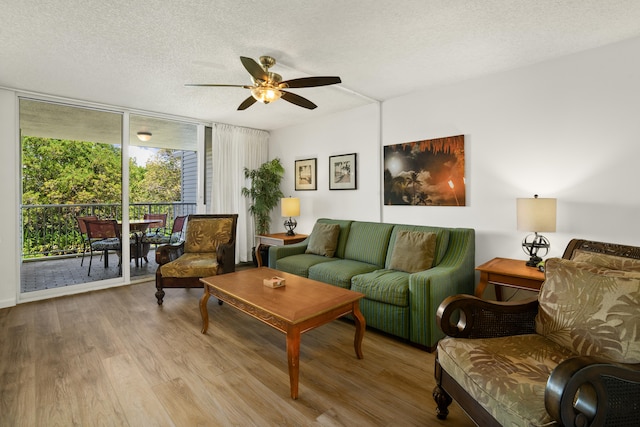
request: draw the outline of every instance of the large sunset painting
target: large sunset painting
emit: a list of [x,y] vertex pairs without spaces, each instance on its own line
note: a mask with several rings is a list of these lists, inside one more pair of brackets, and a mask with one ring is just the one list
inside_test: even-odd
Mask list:
[[466,206],[466,192],[464,148],[464,135],[384,146],[384,205],[444,206]]

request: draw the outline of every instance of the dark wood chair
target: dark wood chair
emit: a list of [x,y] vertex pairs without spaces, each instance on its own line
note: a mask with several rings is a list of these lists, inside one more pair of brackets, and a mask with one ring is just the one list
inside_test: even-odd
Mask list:
[[158,305],[162,305],[165,294],[164,288],[199,288],[203,286],[199,278],[223,274],[235,271],[235,243],[238,214],[210,214],[208,215],[191,215],[187,217],[186,228],[184,241],[174,244],[160,245],[156,250],[156,261],[159,265],[156,274],[156,296]]
[[88,272],[88,276],[90,276],[93,254],[94,251],[102,252],[104,258],[105,268],[108,267],[108,251],[114,251],[118,253],[119,262],[118,265],[121,266],[121,257],[122,245],[120,233],[120,227],[116,220],[95,220],[91,221],[85,221],[90,249],[90,256]]
[[87,233],[87,228],[86,221],[94,221],[98,220],[98,216],[78,216],[76,218],[78,226],[79,231],[82,239],[83,245],[82,255],[81,262],[81,266],[83,266],[84,257],[86,252],[89,247],[90,243]]
[[[483,300],[469,295],[457,295],[443,300],[436,314],[437,324],[448,337],[454,340],[461,339],[457,345],[464,346],[465,352],[447,343],[445,354],[439,344],[435,362],[435,378],[437,384],[433,392],[437,407],[437,418],[446,419],[449,405],[453,398],[476,424],[482,426],[501,426],[500,422],[492,414],[486,401],[481,403],[473,397],[466,381],[477,383],[478,372],[493,372],[492,368],[484,369],[493,363],[501,369],[500,354],[490,358],[481,350],[493,345],[489,343],[480,344],[484,339],[498,337],[513,338],[513,345],[509,347],[505,341],[491,341],[511,349],[508,358],[518,353],[516,339],[526,340],[528,335],[534,337],[540,333],[536,329],[536,320],[541,302],[537,299],[513,302],[500,302]],[[578,356],[569,349],[563,349],[569,356],[561,357],[548,377],[544,391],[544,401],[532,393],[528,399],[540,399],[536,406],[544,409],[552,421],[547,425],[582,426],[638,426],[640,410],[640,364],[612,362],[603,358],[586,355]],[[614,256],[616,261],[628,258],[640,260],[640,247],[573,239],[568,245],[563,255],[566,260],[574,259],[577,250],[590,256],[605,254]],[[621,310],[633,325],[628,325],[625,334],[637,334],[640,315],[640,295],[628,295],[628,301]],[[488,393],[503,393],[512,386],[522,389],[523,385],[510,378],[514,373],[504,373],[504,378],[493,376],[491,382],[495,388],[480,387]],[[470,363],[473,367],[462,370],[463,381],[456,380],[454,371],[448,372],[441,364],[446,356],[458,370]],[[535,362],[539,364],[525,371],[530,376],[544,371],[542,362]],[[637,264],[633,264],[633,270],[630,274],[631,280],[638,280]],[[510,412],[517,413],[519,406],[511,400]],[[539,346],[538,352],[543,355],[548,349]],[[609,338],[615,344],[615,334],[610,334]],[[581,340],[585,336],[575,336],[574,340]],[[522,366],[529,367],[523,359]],[[512,385],[506,386],[508,379]],[[625,339],[634,339],[628,335]],[[616,275],[619,271],[610,273]],[[556,304],[555,298],[551,303]]]

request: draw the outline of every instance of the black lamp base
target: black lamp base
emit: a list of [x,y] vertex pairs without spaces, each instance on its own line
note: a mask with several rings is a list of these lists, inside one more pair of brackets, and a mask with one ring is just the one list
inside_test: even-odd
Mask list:
[[541,249],[545,251],[542,255],[547,255],[550,245],[549,241],[543,236],[535,233],[526,237],[525,238],[522,243],[523,251],[531,257],[526,263],[527,266],[537,268],[539,263],[542,262],[542,258],[537,254]]
[[527,266],[537,268],[539,263],[542,262],[542,258],[541,258],[537,256],[532,256],[526,263]]
[[296,220],[290,217],[288,219],[284,221],[284,225],[287,230],[286,236],[294,236],[295,234],[293,230],[296,228],[297,224]]

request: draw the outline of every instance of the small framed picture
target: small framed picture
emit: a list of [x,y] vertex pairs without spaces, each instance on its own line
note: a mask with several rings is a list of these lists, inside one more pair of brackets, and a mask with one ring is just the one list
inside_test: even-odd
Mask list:
[[317,190],[317,158],[311,158],[313,159],[296,160],[294,169],[295,177],[295,191],[304,190]]
[[353,190],[357,189],[357,154],[355,153],[350,154],[333,156],[329,156],[329,190]]

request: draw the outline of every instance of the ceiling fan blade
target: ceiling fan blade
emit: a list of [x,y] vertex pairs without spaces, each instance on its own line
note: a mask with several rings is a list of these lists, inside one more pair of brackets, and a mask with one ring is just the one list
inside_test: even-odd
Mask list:
[[292,88],[296,88],[313,87],[330,85],[342,83],[340,77],[334,76],[336,77],[331,77],[309,77],[293,79],[285,81],[279,84],[281,87]]
[[244,110],[251,106],[252,105],[257,101],[253,96],[250,96],[241,103],[237,110]]
[[304,108],[311,109],[316,109],[317,105],[305,98],[291,92],[281,91],[282,95],[281,98],[289,102]]
[[268,76],[264,69],[254,60],[251,58],[241,56],[240,59],[246,70],[250,73],[252,77],[256,80],[268,81]]
[[241,85],[221,84],[185,84],[185,86],[209,87],[238,87],[250,89],[251,87],[252,86],[245,85]]

